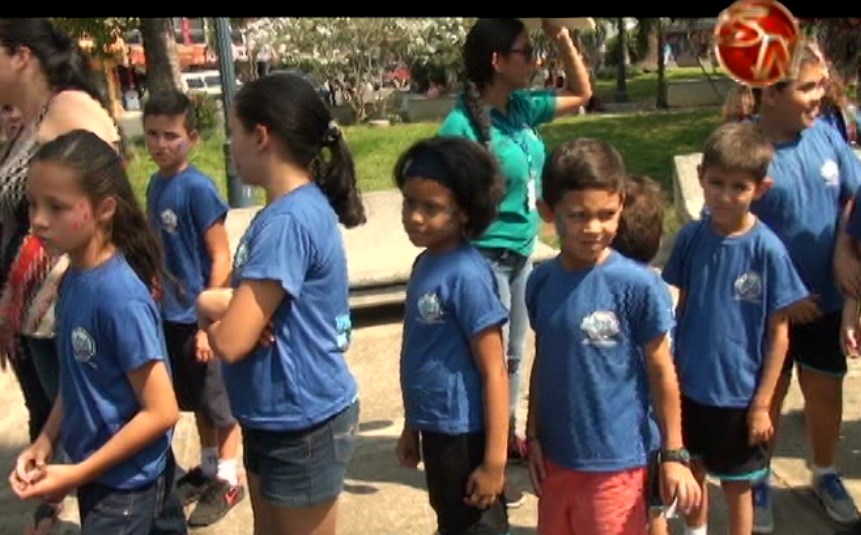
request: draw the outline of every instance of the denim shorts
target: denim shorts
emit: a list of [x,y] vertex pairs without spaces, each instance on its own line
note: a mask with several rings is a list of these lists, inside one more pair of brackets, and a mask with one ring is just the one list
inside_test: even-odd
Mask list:
[[77,490],[82,535],[106,535],[111,534],[134,535],[149,535],[153,533],[168,535],[183,535],[188,532],[183,508],[174,490],[173,482],[175,471],[175,462],[171,453],[165,471],[153,482],[136,489],[117,489],[98,483],[87,483]]
[[258,477],[262,496],[272,505],[290,508],[302,508],[323,504],[336,498],[342,492],[347,467],[355,450],[359,416],[359,402],[356,401],[341,412],[318,424],[306,429],[293,431],[268,431],[243,427],[244,464],[248,472]]

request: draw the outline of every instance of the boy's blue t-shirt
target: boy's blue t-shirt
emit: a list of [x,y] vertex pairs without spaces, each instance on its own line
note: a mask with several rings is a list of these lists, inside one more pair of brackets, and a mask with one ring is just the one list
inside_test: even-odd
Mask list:
[[[475,243],[478,247],[508,249],[527,257],[531,255],[540,225],[537,202],[541,195],[541,175],[546,157],[546,147],[536,129],[539,125],[552,121],[556,110],[556,95],[553,89],[517,90],[510,94],[506,113],[489,106],[485,108],[490,120],[490,149],[498,161],[505,181],[504,196],[500,202],[498,216]],[[475,141],[479,140],[479,133],[464,98],[460,97],[440,127],[438,136],[460,136]]]
[[535,396],[538,401],[538,431],[543,451],[550,460],[568,469],[595,472],[625,470],[646,465],[648,453],[653,449],[653,423],[643,348],[650,342],[669,333],[673,325],[673,313],[667,287],[654,274],[639,264],[613,251],[603,263],[588,269],[569,271],[564,268],[559,257],[538,266],[527,281],[526,300],[530,321],[537,338],[539,362]]
[[714,231],[710,217],[687,224],[680,231],[663,272],[664,280],[680,289],[684,296],[675,331],[674,356],[682,393],[697,402],[709,406],[736,408],[748,408],[758,388],[768,352],[768,323],[775,313],[806,297],[808,293],[780,239],[759,220],[746,234],[730,237],[719,235]]
[[[122,254],[117,253],[104,264],[90,270],[68,269],[62,281],[57,303],[57,344],[61,365],[61,394],[63,403],[61,441],[72,462],[79,463],[93,454],[135,417],[141,409],[127,374],[153,361],[167,361],[166,349],[159,311],[149,292]],[[172,429],[158,438],[128,459],[99,476],[95,481],[116,489],[132,489],[151,483],[164,472],[172,436]]]
[[491,326],[505,324],[509,315],[498,296],[495,278],[488,263],[472,245],[464,245],[455,250],[437,255],[424,251],[417,259],[407,286],[401,366],[401,381],[407,423],[414,429],[455,435],[484,430],[483,383],[469,341]]
[[238,245],[235,256],[232,284],[235,289],[243,281],[276,280],[287,294],[272,317],[275,342],[269,346],[257,346],[250,355],[233,364],[223,363],[224,378],[234,416],[247,428],[276,431],[305,429],[340,412],[357,399],[357,384],[346,363],[345,352],[349,345],[352,327],[348,298],[347,262],[337,217],[328,200],[316,184],[310,183],[282,196],[258,212]]
[[810,292],[819,296],[817,301],[824,313],[837,312],[842,308],[842,295],[833,276],[832,261],[840,217],[844,206],[861,184],[861,163],[850,147],[830,125],[816,120],[814,125],[804,130],[794,141],[778,144],[767,175],[775,181],[773,187],[751,205],[751,211],[773,230],[785,245],[799,274]]
[[201,291],[209,286],[212,266],[212,260],[205,241],[205,235],[214,223],[223,220],[229,208],[217,191],[212,180],[190,164],[186,169],[172,177],[164,177],[157,173],[151,177],[147,192],[147,214],[163,245],[165,266],[169,276],[165,279],[162,312],[165,320],[177,323],[195,324],[197,320],[195,302]]

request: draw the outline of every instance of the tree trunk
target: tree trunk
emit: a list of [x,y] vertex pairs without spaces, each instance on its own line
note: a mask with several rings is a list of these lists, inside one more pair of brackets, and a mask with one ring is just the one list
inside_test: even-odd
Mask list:
[[665,56],[663,52],[665,39],[664,36],[663,22],[659,17],[655,25],[657,41],[657,48],[660,53],[657,56],[657,88],[656,107],[660,109],[665,109],[669,108],[668,101],[668,87],[666,77],[666,67]]
[[617,84],[615,97],[617,102],[628,102],[626,78],[627,39],[624,18],[620,17],[616,19],[618,34],[618,43],[620,51],[620,60],[617,67]]
[[146,69],[147,87],[149,94],[165,91],[178,90],[182,89],[178,56],[173,24],[171,18],[141,18],[141,31],[146,63]]

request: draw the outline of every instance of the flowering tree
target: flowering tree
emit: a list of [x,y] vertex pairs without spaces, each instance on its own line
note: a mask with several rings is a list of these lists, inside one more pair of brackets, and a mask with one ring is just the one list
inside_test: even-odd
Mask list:
[[435,64],[453,66],[459,65],[459,51],[465,37],[462,19],[350,18],[276,18],[258,19],[247,26],[250,54],[255,55],[263,46],[270,45],[274,51],[276,64],[313,73],[318,80],[325,81],[340,89],[345,100],[354,111],[357,122],[361,122],[385,109],[387,93],[379,90],[387,67],[400,59],[408,64]]

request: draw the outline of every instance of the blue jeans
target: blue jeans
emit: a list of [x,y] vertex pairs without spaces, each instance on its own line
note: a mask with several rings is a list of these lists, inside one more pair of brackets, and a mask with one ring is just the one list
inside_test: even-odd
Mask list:
[[244,462],[247,472],[259,477],[261,494],[271,505],[290,508],[304,508],[322,504],[336,498],[342,492],[347,468],[355,451],[360,409],[359,400],[326,420],[306,429],[287,431],[271,431],[242,427],[244,452]]
[[522,377],[521,365],[525,352],[526,336],[528,328],[528,318],[525,300],[526,283],[533,268],[532,260],[511,250],[492,248],[478,248],[480,252],[489,262],[497,281],[499,296],[504,305],[509,311],[509,320],[503,329],[504,344],[507,348],[507,363],[509,378],[510,412],[513,434],[517,406],[519,402]]
[[174,490],[175,461],[171,452],[164,472],[155,481],[139,489],[127,490],[116,489],[96,482],[86,484],[78,489],[78,496],[82,535],[102,535],[113,534],[136,535],[183,535],[187,533],[187,527],[183,509]]

